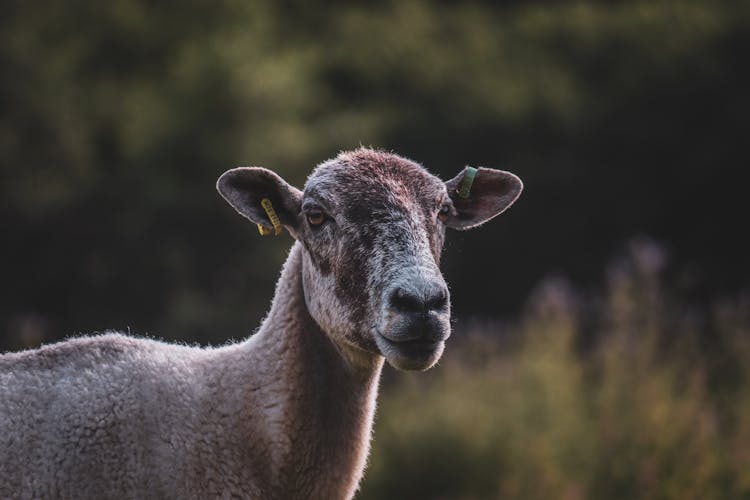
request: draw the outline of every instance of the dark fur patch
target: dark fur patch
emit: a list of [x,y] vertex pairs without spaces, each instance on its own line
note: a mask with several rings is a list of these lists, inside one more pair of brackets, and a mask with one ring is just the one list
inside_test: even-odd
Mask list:
[[365,254],[360,251],[353,251],[349,258],[340,260],[335,273],[336,279],[336,295],[342,302],[348,305],[352,322],[364,328],[364,321],[367,315],[369,298],[367,290],[367,259]]

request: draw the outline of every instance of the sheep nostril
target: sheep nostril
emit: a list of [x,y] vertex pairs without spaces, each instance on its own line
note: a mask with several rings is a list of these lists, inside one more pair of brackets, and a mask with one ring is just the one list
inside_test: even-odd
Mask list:
[[438,289],[428,301],[429,310],[443,310],[447,308],[448,302],[448,297],[447,290],[442,287]]
[[444,286],[439,286],[435,285],[426,290],[421,294],[399,287],[391,292],[389,301],[392,308],[403,313],[418,313],[427,312],[435,310],[443,310],[447,307],[448,297],[447,291]]
[[404,289],[399,287],[392,292],[390,298],[390,303],[391,307],[400,312],[421,312],[425,309],[425,305],[419,296]]

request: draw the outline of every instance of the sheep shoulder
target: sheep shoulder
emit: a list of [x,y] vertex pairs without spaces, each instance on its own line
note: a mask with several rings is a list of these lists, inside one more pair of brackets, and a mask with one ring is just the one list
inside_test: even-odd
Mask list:
[[177,456],[181,450],[187,462],[193,454],[189,448],[201,445],[194,442],[206,407],[205,394],[212,381],[204,376],[211,351],[114,333],[77,338],[39,348],[0,356],[0,492],[29,492],[35,497],[75,496],[104,498],[113,491],[157,491],[171,488],[166,484],[151,484],[158,480],[168,483],[180,464],[174,464],[162,474],[153,474],[167,458]]

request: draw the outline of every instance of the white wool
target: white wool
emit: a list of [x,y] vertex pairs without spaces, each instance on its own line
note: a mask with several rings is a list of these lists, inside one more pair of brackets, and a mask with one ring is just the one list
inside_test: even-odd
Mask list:
[[[522,183],[510,173],[481,168],[472,199],[451,201],[463,173],[445,184],[415,163],[389,153],[360,148],[323,164],[310,176],[304,194],[270,171],[258,168],[231,169],[218,180],[219,191],[243,216],[258,224],[269,222],[257,199],[271,195],[286,227],[296,239],[277,284],[272,306],[257,333],[243,342],[216,348],[187,347],[113,333],[73,339],[34,350],[0,355],[0,499],[143,499],[156,498],[349,499],[355,494],[367,460],[379,379],[384,359],[399,369],[424,370],[438,362],[450,332],[450,300],[438,266],[446,226],[464,230],[481,224],[506,209],[519,195]],[[327,211],[325,224],[311,224],[305,216],[305,202]]]
[[218,348],[187,347],[113,333],[73,339],[36,350],[0,355],[0,498],[119,498],[349,498],[354,494],[365,463],[382,359],[355,370],[344,361],[307,313],[301,293],[300,246],[295,244],[280,279],[272,308],[258,332],[246,341]]

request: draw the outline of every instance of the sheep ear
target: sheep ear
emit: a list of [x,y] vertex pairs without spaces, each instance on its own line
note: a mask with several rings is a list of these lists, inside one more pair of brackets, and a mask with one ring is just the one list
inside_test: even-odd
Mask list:
[[459,230],[467,230],[478,226],[500,214],[510,206],[519,196],[523,188],[521,180],[515,175],[509,172],[481,167],[477,169],[470,167],[465,167],[457,176],[445,183],[455,210],[446,222],[447,227]]
[[284,225],[295,238],[298,226],[302,192],[289,184],[275,173],[267,169],[258,167],[241,167],[229,170],[220,176],[217,182],[217,189],[230,205],[236,209],[239,213],[254,223],[270,230],[275,226],[261,203],[264,198],[270,200],[273,212],[278,216],[280,223]]

